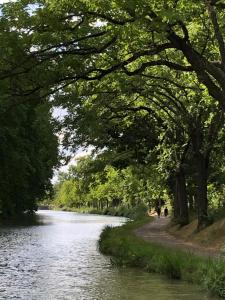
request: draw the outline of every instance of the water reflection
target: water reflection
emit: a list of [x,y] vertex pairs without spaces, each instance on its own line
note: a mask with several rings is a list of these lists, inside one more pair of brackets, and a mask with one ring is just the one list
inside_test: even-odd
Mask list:
[[42,220],[43,220],[41,216],[40,218],[40,215],[36,213],[27,213],[29,214],[24,214],[20,216],[7,219],[4,219],[0,221],[0,226],[3,227],[13,227],[28,226],[32,226],[43,225]]
[[102,255],[97,251],[97,240],[102,229],[106,224],[117,225],[126,220],[122,218],[88,215],[64,212],[40,211],[37,216],[43,226],[1,227],[0,232],[0,299],[47,300],[51,299],[86,300],[114,300],[121,299],[140,300],[151,299],[158,300],[213,299],[202,293],[195,287],[180,282],[163,280],[161,277],[132,269],[116,269],[111,266],[109,258]]

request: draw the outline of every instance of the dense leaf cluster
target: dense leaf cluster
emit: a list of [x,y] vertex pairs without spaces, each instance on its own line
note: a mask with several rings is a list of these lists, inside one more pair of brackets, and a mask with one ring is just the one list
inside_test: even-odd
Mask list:
[[[28,211],[32,211],[37,209],[37,201],[45,195],[45,192],[50,190],[53,166],[57,165],[57,139],[53,133],[53,127],[50,122],[50,116],[48,104],[39,105],[31,101],[27,103],[21,104],[10,109],[6,114],[4,110],[0,112],[0,140],[1,138],[0,148],[0,211],[5,217],[10,216]],[[1,108],[9,100],[1,99]]]

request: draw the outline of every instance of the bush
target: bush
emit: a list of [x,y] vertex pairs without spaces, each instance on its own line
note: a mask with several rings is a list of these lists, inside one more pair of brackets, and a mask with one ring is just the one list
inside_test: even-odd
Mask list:
[[134,220],[138,218],[143,218],[143,216],[147,215],[147,206],[144,204],[139,204],[139,205],[132,207],[131,208],[126,205],[121,205],[117,207],[110,207],[103,210],[103,214],[108,215],[125,217]]
[[211,291],[215,294],[219,295],[221,297],[225,298],[225,260],[223,259],[216,259],[216,260],[209,263],[208,266],[207,270],[203,276],[203,283],[206,288]]

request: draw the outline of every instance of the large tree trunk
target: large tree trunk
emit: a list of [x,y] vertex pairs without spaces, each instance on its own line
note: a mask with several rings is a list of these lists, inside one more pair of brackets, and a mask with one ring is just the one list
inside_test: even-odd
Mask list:
[[189,218],[188,205],[186,189],[186,182],[185,175],[184,171],[182,167],[180,167],[176,174],[176,190],[178,201],[179,210],[178,223],[183,226],[189,223]]
[[180,206],[178,192],[178,184],[176,181],[176,185],[174,191],[174,197],[173,208],[174,220],[177,224],[179,222],[180,210]]
[[196,167],[197,171],[196,182],[197,187],[196,194],[197,203],[198,219],[198,228],[199,230],[205,227],[208,223],[208,206],[207,191],[208,171],[208,157],[205,157],[200,151],[196,156]]
[[168,180],[168,184],[173,201],[172,208],[173,206],[173,221],[178,222],[180,211],[180,207],[178,199],[178,193],[177,188],[178,186],[176,181],[176,177],[174,173],[172,175],[172,172]]
[[195,160],[196,170],[197,174],[196,175],[196,200],[197,204],[198,222],[198,230],[199,230],[205,227],[208,223],[208,209],[207,188],[208,174],[209,156],[209,152],[207,155],[205,152],[202,148],[203,148],[203,134],[200,126],[196,128],[193,134],[192,139],[193,148]]
[[190,194],[188,198],[189,208],[190,213],[192,213],[194,210],[194,195]]

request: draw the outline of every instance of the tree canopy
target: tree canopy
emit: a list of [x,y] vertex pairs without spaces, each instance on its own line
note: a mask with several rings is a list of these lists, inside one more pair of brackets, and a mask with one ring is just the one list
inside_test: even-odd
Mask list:
[[[80,146],[94,146],[97,151],[110,153],[115,157],[120,155],[121,159],[110,163],[111,167],[123,170],[138,163],[138,167],[148,166],[150,170],[160,170],[162,182],[167,181],[167,189],[171,194],[175,218],[181,224],[186,224],[189,220],[189,210],[195,207],[200,228],[208,223],[208,194],[207,187],[211,184],[216,185],[215,172],[223,172],[221,167],[214,161],[223,145],[225,94],[225,54],[223,21],[225,12],[225,5],[223,1],[210,0],[192,1],[177,0],[165,1],[136,1],[100,0],[21,1],[1,5],[2,16],[0,20],[2,28],[0,39],[6,46],[3,52],[0,71],[0,80],[6,88],[6,93],[10,93],[12,88],[9,82],[14,82],[15,97],[12,104],[22,108],[23,102],[45,101],[50,105],[65,109],[66,115],[58,127],[64,146],[74,151]],[[104,194],[106,187],[104,182],[100,189],[93,189],[93,193]],[[112,175],[115,170],[110,168],[106,170]]]

